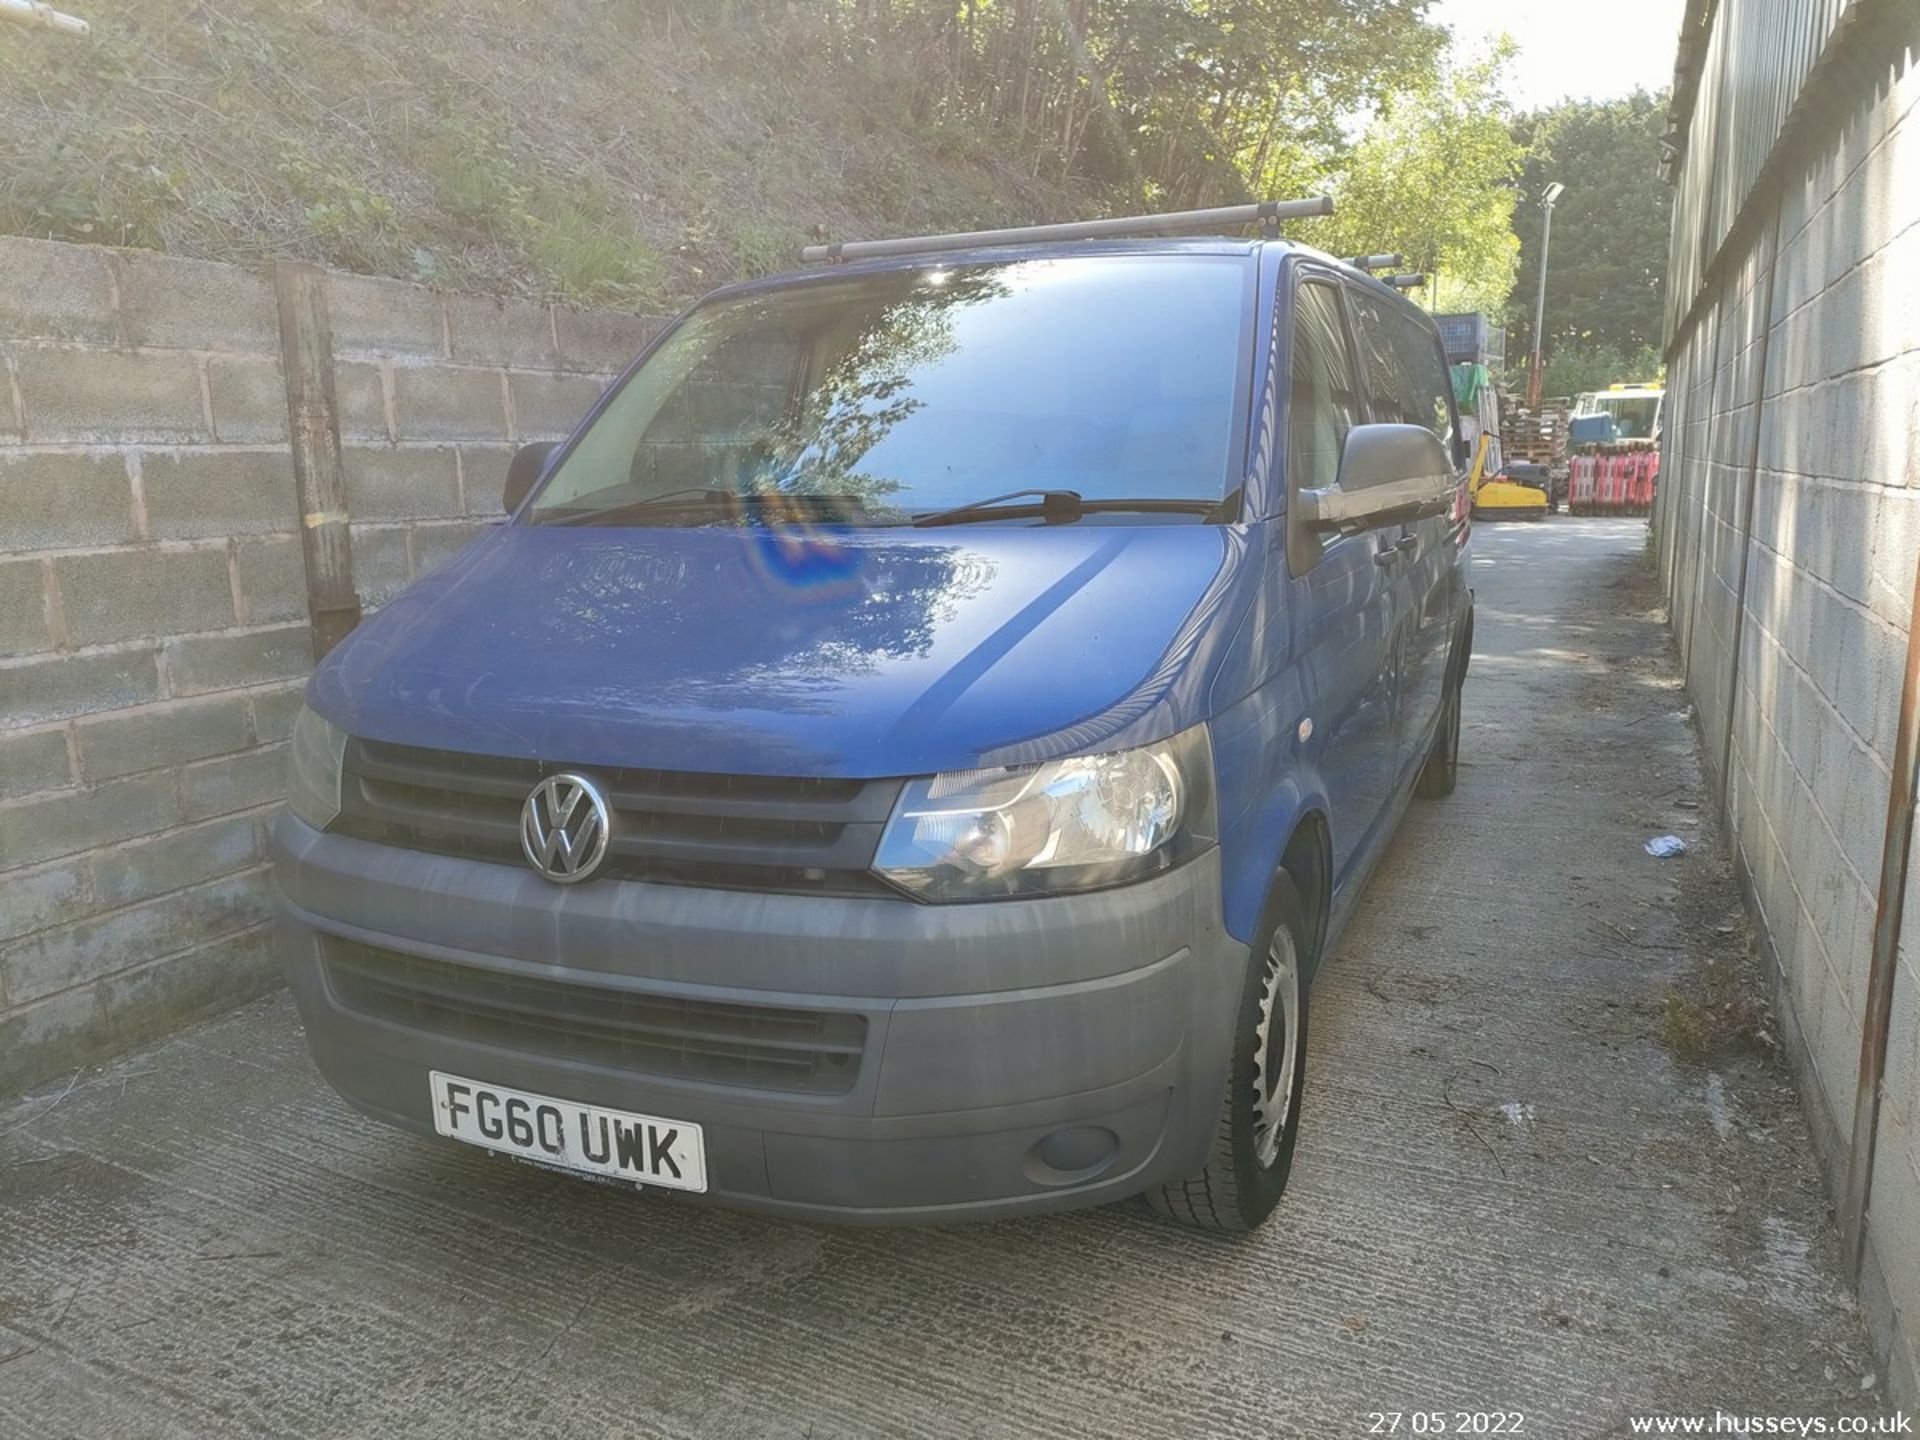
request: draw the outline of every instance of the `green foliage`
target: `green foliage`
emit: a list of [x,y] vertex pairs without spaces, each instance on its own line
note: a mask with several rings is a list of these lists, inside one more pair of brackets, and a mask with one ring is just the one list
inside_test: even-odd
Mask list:
[[1567,343],[1610,348],[1627,357],[1663,342],[1662,297],[1670,222],[1671,192],[1657,174],[1667,98],[1640,93],[1612,103],[1574,101],[1522,119],[1515,127],[1516,137],[1530,149],[1520,185],[1526,200],[1516,220],[1522,241],[1521,262],[1509,315],[1510,347],[1517,354],[1530,349],[1539,270],[1541,231],[1538,197],[1555,180],[1568,188],[1555,205],[1548,260],[1545,348],[1551,359]]
[[577,208],[565,208],[551,220],[537,224],[529,245],[530,257],[553,295],[585,305],[626,305],[641,309],[658,302],[662,276],[659,257],[645,242],[608,221],[598,219]]
[[1336,215],[1299,227],[1303,237],[1337,255],[1402,252],[1412,268],[1439,276],[1437,309],[1500,312],[1512,283],[1519,243],[1511,230],[1515,196],[1511,185],[1523,159],[1495,84],[1498,69],[1511,55],[1502,52],[1477,65],[1410,86],[1394,98],[1341,163],[1330,168],[1329,179],[1336,201]]
[[375,192],[351,167],[329,164],[291,146],[283,151],[277,169],[303,207],[313,241],[323,258],[349,269],[374,270],[381,269],[403,237],[399,209],[384,195]]
[[440,206],[458,220],[480,226],[497,234],[507,234],[528,224],[532,192],[523,179],[511,147],[501,134],[481,124],[458,116],[444,120],[423,152],[423,165],[433,180]]
[[1511,266],[1504,152],[1487,126],[1494,107],[1483,79],[1441,73],[1445,32],[1425,18],[1432,0],[550,0],[538,44],[508,43],[526,24],[524,0],[412,0],[401,6],[287,0],[214,7],[88,0],[94,36],[82,45],[0,35],[0,230],[143,245],[231,260],[286,254],[443,284],[647,307],[671,305],[727,279],[788,267],[807,235],[861,236],[982,227],[1338,190],[1353,249],[1403,248],[1441,269],[1442,292],[1492,304]]
[[796,226],[760,217],[745,217],[734,222],[728,229],[727,242],[738,274],[743,278],[753,278],[790,268],[796,263],[800,250],[807,242],[806,234]]
[[184,207],[187,176],[168,159],[143,126],[136,124],[121,128],[88,121],[32,142],[27,160],[11,183],[0,185],[0,231],[76,242],[151,247],[159,245],[166,217]]
[[1604,389],[1612,383],[1655,380],[1665,373],[1659,352],[1651,345],[1631,350],[1592,341],[1574,340],[1559,343],[1546,360],[1543,395],[1573,397],[1585,392]]

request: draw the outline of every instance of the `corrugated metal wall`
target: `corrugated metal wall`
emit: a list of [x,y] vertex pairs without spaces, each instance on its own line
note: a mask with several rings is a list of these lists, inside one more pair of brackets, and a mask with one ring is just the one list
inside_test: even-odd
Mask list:
[[[1667,310],[1667,400],[1654,538],[1674,631],[1736,868],[1774,965],[1777,1031],[1799,1079],[1808,1117],[1846,1224],[1864,1234],[1859,1299],[1886,1362],[1890,1397],[1909,1408],[1920,1401],[1920,919],[1920,865],[1906,872],[1904,932],[1893,960],[1892,1015],[1869,1016],[1867,999],[1890,805],[1920,534],[1920,184],[1920,0],[1692,0],[1682,33],[1669,161],[1676,189]],[[1848,1169],[1870,1152],[1854,1135],[1872,1125],[1870,1184],[1848,1185]],[[1878,1084],[1860,1084],[1882,1033],[1887,1040]]]
[[1684,88],[1677,96],[1685,133],[1676,172],[1674,220],[1670,243],[1667,302],[1667,333],[1670,341],[1698,297],[1713,259],[1718,255],[1801,95],[1807,79],[1842,20],[1862,0],[1717,0],[1706,0],[1690,11],[1688,32],[1704,31],[1705,52],[1689,112]]

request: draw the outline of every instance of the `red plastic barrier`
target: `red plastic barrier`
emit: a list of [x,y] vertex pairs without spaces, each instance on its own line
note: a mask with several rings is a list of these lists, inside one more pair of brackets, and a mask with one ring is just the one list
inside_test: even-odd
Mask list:
[[1568,508],[1572,514],[1645,514],[1651,510],[1660,460],[1656,450],[1634,450],[1574,455],[1569,461]]
[[1646,451],[1637,457],[1641,462],[1637,469],[1633,487],[1630,497],[1630,507],[1634,513],[1645,514],[1651,512],[1656,488],[1660,457],[1658,451]]
[[1598,457],[1590,455],[1571,456],[1568,492],[1568,506],[1570,513],[1577,514],[1591,513],[1595,500],[1598,470]]

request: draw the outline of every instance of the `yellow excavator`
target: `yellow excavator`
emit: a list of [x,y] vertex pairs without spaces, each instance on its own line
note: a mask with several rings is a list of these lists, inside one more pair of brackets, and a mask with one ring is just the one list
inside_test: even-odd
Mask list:
[[1448,349],[1454,393],[1463,433],[1475,447],[1468,483],[1472,516],[1485,519],[1514,518],[1542,519],[1552,508],[1549,491],[1523,482],[1505,459],[1505,446],[1501,443],[1500,400],[1494,376],[1504,352],[1504,333],[1480,314],[1440,316],[1437,321]]
[[1485,475],[1493,437],[1491,433],[1483,433],[1480,437],[1468,484],[1473,517],[1477,519],[1543,519],[1549,510],[1549,497],[1545,490],[1520,483],[1503,474]]

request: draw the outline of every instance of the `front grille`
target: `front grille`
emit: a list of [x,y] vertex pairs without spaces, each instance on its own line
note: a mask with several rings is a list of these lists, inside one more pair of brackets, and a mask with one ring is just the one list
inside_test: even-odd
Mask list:
[[563,1059],[641,1074],[768,1090],[808,1093],[845,1093],[856,1079],[867,1032],[862,1014],[690,1000],[587,983],[551,981],[409,954],[329,936],[322,948],[327,985],[339,1003],[353,1012],[413,1029],[538,1057]]
[[561,769],[582,768],[601,782],[614,815],[614,837],[599,876],[766,891],[899,896],[869,871],[881,832],[898,794],[900,782],[572,766],[354,739],[347,744],[338,831],[377,842],[461,857],[524,866],[519,837],[520,806],[540,779]]

